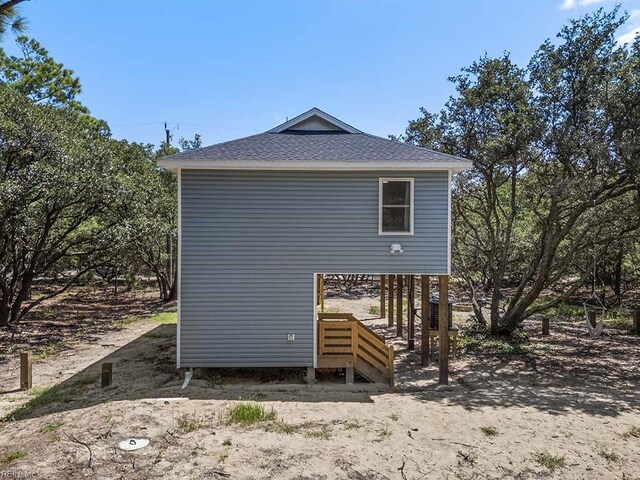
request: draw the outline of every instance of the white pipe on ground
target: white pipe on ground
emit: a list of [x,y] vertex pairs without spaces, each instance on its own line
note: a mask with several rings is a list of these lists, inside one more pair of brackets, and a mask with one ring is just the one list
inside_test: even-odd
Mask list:
[[193,368],[190,368],[189,371],[185,372],[185,378],[181,388],[184,389],[188,386],[193,375]]

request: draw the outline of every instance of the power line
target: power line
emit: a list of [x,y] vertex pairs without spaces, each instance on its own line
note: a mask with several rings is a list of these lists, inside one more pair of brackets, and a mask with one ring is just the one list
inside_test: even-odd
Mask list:
[[[234,127],[215,125],[210,125],[193,123],[173,122],[164,122],[164,124],[166,129],[166,125],[172,123],[179,127],[180,125],[187,126],[205,128],[235,130],[256,132],[263,131],[260,129],[255,129],[239,127]],[[124,127],[139,126],[162,125],[163,122],[142,122],[140,123],[118,124],[110,124],[111,127]]]

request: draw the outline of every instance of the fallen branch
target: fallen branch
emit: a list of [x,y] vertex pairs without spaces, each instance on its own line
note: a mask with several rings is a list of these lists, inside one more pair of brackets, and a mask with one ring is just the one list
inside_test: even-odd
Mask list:
[[92,469],[93,469],[93,465],[92,462],[93,456],[92,451],[89,445],[89,444],[86,443],[79,440],[75,437],[65,432],[62,432],[69,440],[73,442],[83,446],[88,450],[89,454],[89,456],[87,464],[87,468]]
[[398,469],[399,472],[400,470],[401,476],[403,479],[403,480],[407,480],[407,477],[404,471],[405,465],[406,463],[404,459],[402,462],[402,466],[399,468]]

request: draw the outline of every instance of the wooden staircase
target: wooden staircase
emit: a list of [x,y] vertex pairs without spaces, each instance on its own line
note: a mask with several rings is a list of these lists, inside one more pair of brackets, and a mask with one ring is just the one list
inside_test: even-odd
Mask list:
[[385,383],[394,384],[394,351],[392,346],[387,346],[384,339],[355,318],[352,313],[318,313],[318,360],[317,364],[319,368],[354,368],[356,372],[369,381],[375,383]]

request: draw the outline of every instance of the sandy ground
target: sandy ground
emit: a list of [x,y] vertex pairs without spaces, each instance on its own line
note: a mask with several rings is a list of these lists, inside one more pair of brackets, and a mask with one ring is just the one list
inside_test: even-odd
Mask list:
[[[21,449],[27,456],[0,466],[0,476],[32,474],[34,478],[75,478],[352,479],[530,479],[541,478],[584,479],[640,479],[640,437],[640,379],[639,338],[616,332],[599,339],[585,339],[580,323],[554,322],[551,337],[536,337],[537,325],[529,325],[536,354],[516,357],[466,355],[451,364],[451,390],[438,390],[436,366],[419,367],[418,352],[407,352],[403,339],[393,339],[398,355],[396,392],[341,391],[338,385],[307,387],[285,383],[299,378],[290,372],[282,379],[269,375],[252,385],[219,374],[195,379],[185,391],[180,389],[181,379],[175,371],[175,325],[161,325],[142,319],[116,332],[108,333],[35,363],[34,384],[58,384],[49,401],[20,411],[20,407],[38,397],[14,390],[18,383],[15,363],[4,362],[0,378],[0,417],[12,413],[21,419],[0,424],[0,458]],[[273,408],[278,419],[243,428],[226,422],[227,410],[241,398],[262,404],[268,410]],[[391,339],[384,322],[367,312],[378,301],[373,297],[328,299],[326,307],[350,311]],[[151,439],[150,446],[131,454],[116,449],[118,442],[131,436]],[[102,361],[114,362],[114,386],[100,389],[97,379]],[[541,454],[564,459],[564,465],[553,471],[537,460]],[[489,427],[496,430],[493,436],[482,432]]]

